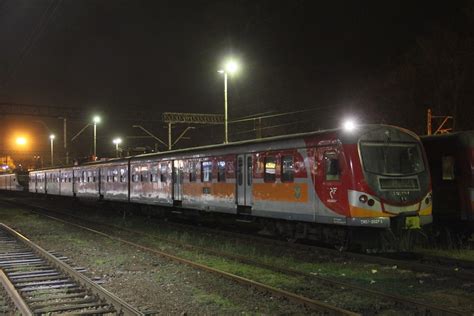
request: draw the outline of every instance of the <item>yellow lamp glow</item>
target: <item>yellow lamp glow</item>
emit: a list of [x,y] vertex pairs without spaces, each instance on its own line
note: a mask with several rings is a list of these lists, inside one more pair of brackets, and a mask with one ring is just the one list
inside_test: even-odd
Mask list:
[[16,143],[21,146],[26,144],[27,142],[26,138],[24,137],[17,137],[16,139]]

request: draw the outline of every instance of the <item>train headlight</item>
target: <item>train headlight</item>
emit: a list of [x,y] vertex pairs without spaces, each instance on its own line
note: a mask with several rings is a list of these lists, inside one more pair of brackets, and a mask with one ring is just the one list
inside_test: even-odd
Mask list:
[[431,201],[430,197],[426,197],[425,200],[425,204],[429,205]]
[[367,195],[363,195],[365,194],[359,196],[359,200],[361,203],[365,203],[369,200],[368,199]]
[[367,203],[369,206],[373,206],[375,203],[376,202],[372,199],[369,199],[367,202]]

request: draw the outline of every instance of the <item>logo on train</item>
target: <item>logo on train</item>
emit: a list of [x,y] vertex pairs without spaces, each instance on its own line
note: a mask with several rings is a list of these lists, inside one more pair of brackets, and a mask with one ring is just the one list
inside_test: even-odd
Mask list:
[[330,187],[329,193],[331,200],[334,200],[334,197],[337,191],[337,187]]

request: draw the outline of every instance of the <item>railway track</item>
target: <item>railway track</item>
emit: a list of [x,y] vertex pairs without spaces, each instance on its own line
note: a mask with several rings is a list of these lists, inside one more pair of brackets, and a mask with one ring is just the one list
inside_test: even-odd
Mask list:
[[22,315],[58,315],[62,314],[89,315],[145,315],[103,288],[52,254],[48,252],[11,228],[0,222],[0,277],[9,301],[13,303],[7,305]]
[[225,231],[206,227],[167,221],[166,224],[181,229],[190,229],[210,234],[227,236],[231,238],[241,239],[283,248],[290,248],[293,250],[298,250],[312,254],[318,253],[346,258],[347,259],[357,260],[382,265],[393,266],[418,272],[426,272],[474,282],[474,262],[435,256],[415,254],[411,254],[407,256],[399,256],[371,255],[352,252],[342,252],[335,249],[300,243],[291,243],[275,239],[231,231]]
[[[445,307],[427,303],[407,297],[391,294],[369,289],[346,282],[337,281],[330,278],[314,275],[309,273],[286,267],[277,266],[243,256],[241,256],[213,249],[192,245],[178,240],[160,237],[160,240],[173,244],[185,249],[208,254],[228,259],[270,270],[275,272],[302,277],[315,280],[324,284],[338,288],[343,288],[352,290],[363,295],[368,295],[375,298],[392,302],[396,305],[404,307],[411,310],[415,310],[419,313],[429,315],[462,315],[462,313]],[[116,232],[118,230],[139,235],[151,237],[142,232],[113,225],[95,222],[81,217],[50,210],[42,209],[45,211],[74,219],[76,224],[78,220],[89,225],[102,226]],[[59,218],[49,215],[42,214],[41,212],[35,212],[41,215],[70,224],[73,224],[86,229],[91,230],[90,228],[68,222],[63,218]],[[97,232],[94,228],[92,231]]]
[[474,261],[470,260],[456,259],[439,256],[424,254],[414,253],[412,254],[408,254],[413,256],[415,260],[419,261],[423,263],[433,263],[459,269],[460,268],[464,269],[465,271],[474,272]]

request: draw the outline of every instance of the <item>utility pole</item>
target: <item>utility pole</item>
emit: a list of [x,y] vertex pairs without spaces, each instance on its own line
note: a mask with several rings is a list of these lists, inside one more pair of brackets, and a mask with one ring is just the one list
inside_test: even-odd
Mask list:
[[69,163],[69,157],[67,136],[67,118],[65,117],[60,117],[58,118],[63,120],[63,145],[65,153],[66,165],[70,164]]
[[70,164],[69,163],[69,155],[67,145],[67,119],[65,118],[63,118],[63,142],[66,158],[66,165]]
[[172,148],[172,123],[170,122],[168,122],[168,150],[170,151]]
[[432,112],[431,108],[428,108],[427,113],[427,135],[431,135],[432,131]]

